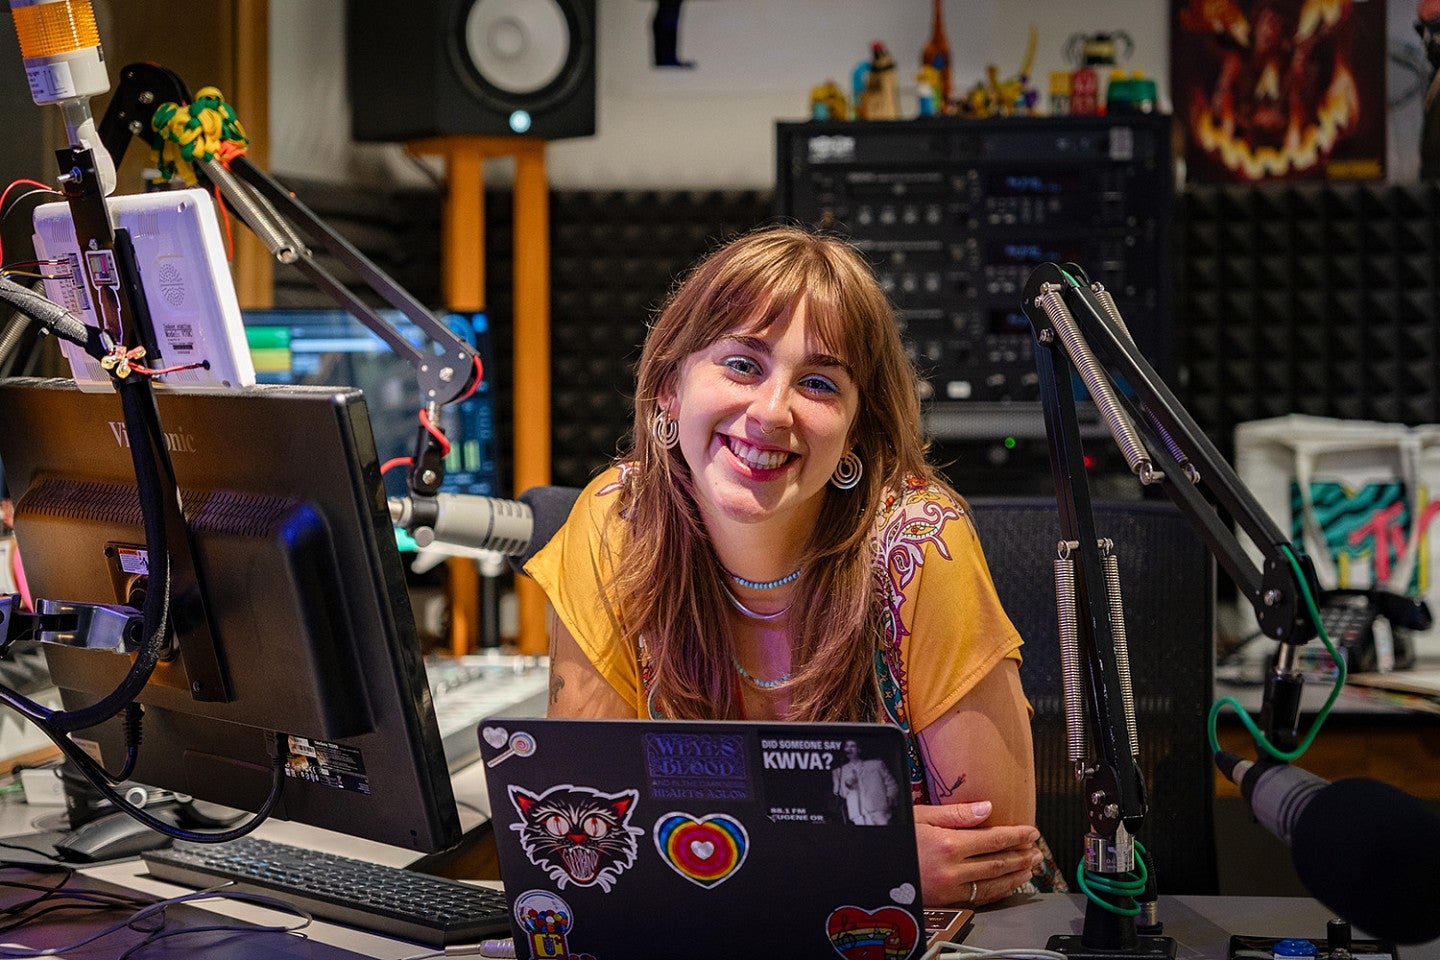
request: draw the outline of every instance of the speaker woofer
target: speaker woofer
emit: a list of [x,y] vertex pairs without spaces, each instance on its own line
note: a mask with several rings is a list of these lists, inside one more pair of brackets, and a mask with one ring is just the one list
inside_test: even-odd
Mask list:
[[463,9],[453,49],[461,76],[477,98],[497,109],[506,110],[522,107],[533,112],[568,98],[582,77],[581,54],[591,43],[573,6],[550,0],[476,0]]
[[592,135],[595,131],[595,0],[404,0],[405,16],[398,16],[396,0],[347,0],[348,68],[353,136],[359,141],[401,141],[433,136],[521,134],[546,139]]

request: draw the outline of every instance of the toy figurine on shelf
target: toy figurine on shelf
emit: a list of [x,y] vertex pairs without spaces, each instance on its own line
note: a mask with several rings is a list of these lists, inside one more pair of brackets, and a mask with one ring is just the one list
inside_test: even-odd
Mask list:
[[939,72],[934,67],[921,67],[916,76],[917,115],[921,117],[931,117],[939,115],[943,112],[944,103],[939,92],[942,84]]
[[872,44],[870,61],[866,70],[857,69],[856,74],[857,79],[863,75],[864,85],[856,104],[856,118],[871,120],[893,120],[899,118],[899,103],[895,61],[883,43],[875,40]]
[[[934,92],[936,103],[936,113],[949,113],[952,91],[951,55],[950,48],[944,29],[943,0],[933,0],[933,12],[932,33],[921,53],[919,83],[929,85]],[[921,115],[929,115],[922,108]]]
[[1072,87],[1070,99],[1070,113],[1078,115],[1104,114],[1108,96],[1107,84],[1111,74],[1122,59],[1128,58],[1133,52],[1133,42],[1127,33],[1119,31],[1071,35],[1065,47],[1066,58],[1077,65],[1072,75]]
[[1015,74],[1002,80],[997,66],[993,64],[987,66],[985,80],[976,84],[957,104],[960,115],[973,118],[1000,116],[1029,115],[1037,112],[1039,93],[1028,81],[1038,43],[1038,29],[1033,22],[1030,26],[1026,54],[1020,70]]
[[833,79],[827,79],[824,83],[812,89],[810,100],[810,117],[815,120],[842,120],[849,119],[850,104],[844,92]]

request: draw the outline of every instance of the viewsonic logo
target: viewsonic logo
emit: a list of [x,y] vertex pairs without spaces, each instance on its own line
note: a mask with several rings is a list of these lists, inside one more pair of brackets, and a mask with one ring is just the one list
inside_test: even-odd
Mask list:
[[[197,452],[194,435],[187,433],[183,429],[165,433],[166,445],[170,453],[183,452],[190,453]],[[107,421],[118,445],[123,448],[130,448],[130,443],[127,427],[123,422],[115,421]]]

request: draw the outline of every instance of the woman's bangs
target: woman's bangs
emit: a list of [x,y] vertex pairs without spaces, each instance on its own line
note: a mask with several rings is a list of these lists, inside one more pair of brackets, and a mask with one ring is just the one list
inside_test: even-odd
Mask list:
[[871,347],[865,342],[865,328],[839,291],[820,281],[804,297],[807,323],[824,351],[840,359],[857,382],[867,382],[873,363]]

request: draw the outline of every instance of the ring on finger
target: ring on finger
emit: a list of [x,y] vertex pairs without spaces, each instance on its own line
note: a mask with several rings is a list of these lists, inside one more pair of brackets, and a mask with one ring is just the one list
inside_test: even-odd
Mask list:
[[974,903],[978,893],[978,881],[972,881],[970,893],[966,903]]

